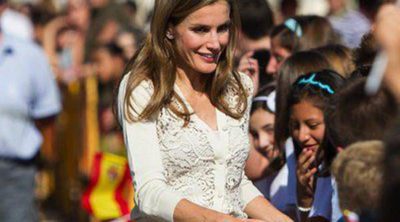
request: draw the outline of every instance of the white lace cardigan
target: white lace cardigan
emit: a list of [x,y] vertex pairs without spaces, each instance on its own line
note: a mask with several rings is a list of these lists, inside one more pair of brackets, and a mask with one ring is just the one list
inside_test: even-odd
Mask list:
[[[173,221],[174,210],[179,201],[183,198],[201,206],[238,217],[243,218],[247,217],[243,210],[247,204],[257,196],[262,195],[244,175],[245,162],[248,156],[249,144],[248,132],[249,108],[247,108],[246,113],[240,120],[236,120],[217,110],[217,118],[218,130],[214,131],[199,118],[195,114],[191,116],[189,124],[183,128],[183,120],[176,117],[167,107],[159,111],[151,120],[131,123],[126,120],[123,114],[123,103],[127,79],[127,74],[121,83],[118,101],[119,105],[119,116],[123,129],[131,173],[134,182],[135,192],[135,200],[142,215],[151,216],[151,221]],[[147,104],[153,92],[151,81],[144,81],[134,89],[132,99],[136,112],[141,112]],[[241,74],[242,83],[250,95],[252,95],[252,82],[245,74]],[[234,105],[237,97],[232,89],[228,93],[229,103]],[[176,92],[183,98],[179,88],[175,86]],[[251,96],[249,96],[247,104],[251,105]],[[185,100],[187,107],[191,110],[189,105]]]

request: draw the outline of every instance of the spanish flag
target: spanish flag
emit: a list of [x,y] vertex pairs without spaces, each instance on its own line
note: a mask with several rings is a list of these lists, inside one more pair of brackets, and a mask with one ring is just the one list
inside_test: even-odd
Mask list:
[[97,219],[102,220],[108,220],[122,217],[130,213],[130,209],[134,208],[133,197],[133,189],[129,172],[129,169],[126,158],[109,153],[100,152],[95,154],[89,185],[81,198],[82,206],[86,211]]

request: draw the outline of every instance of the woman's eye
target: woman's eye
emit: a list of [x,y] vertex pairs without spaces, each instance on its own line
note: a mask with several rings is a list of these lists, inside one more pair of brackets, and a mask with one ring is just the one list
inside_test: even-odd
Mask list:
[[194,32],[199,33],[203,33],[208,32],[209,29],[206,27],[197,27],[193,29]]
[[229,30],[230,26],[231,25],[228,24],[224,25],[218,28],[218,32],[225,32]]

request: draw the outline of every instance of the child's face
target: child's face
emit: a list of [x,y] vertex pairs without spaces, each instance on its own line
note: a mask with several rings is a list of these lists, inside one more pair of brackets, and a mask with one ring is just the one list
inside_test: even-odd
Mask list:
[[259,108],[251,115],[250,122],[250,133],[254,141],[255,148],[264,155],[269,158],[273,158],[274,154],[274,121],[275,115],[269,112],[268,112],[261,108]]
[[280,46],[278,40],[273,39],[271,43],[271,57],[267,66],[267,73],[274,74],[276,74],[281,66],[285,59],[291,55],[291,52],[288,50]]
[[323,139],[325,130],[324,116],[322,110],[313,105],[312,103],[306,100],[304,100],[299,103],[292,106],[291,108],[290,125],[291,135],[296,142],[302,149],[306,149],[311,150],[316,153],[318,150]]
[[103,49],[98,49],[95,53],[94,60],[95,66],[96,64],[97,72],[98,76],[101,82],[106,82],[112,79],[113,75],[114,66],[113,59],[109,52],[107,50]]

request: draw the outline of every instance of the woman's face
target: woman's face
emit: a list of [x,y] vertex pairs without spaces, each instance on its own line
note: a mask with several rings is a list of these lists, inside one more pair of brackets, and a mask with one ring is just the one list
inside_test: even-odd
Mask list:
[[256,149],[264,155],[269,158],[273,158],[274,154],[274,129],[275,115],[269,112],[268,112],[261,108],[254,111],[250,118],[250,133],[253,139],[254,143]]
[[185,70],[189,69],[199,73],[211,73],[215,71],[220,57],[229,42],[230,28],[230,5],[225,1],[218,1],[216,3],[203,7],[189,15],[178,25],[170,29],[171,34],[180,55],[186,62],[181,68]]
[[280,67],[286,58],[288,58],[291,54],[291,52],[285,48],[281,47],[279,44],[278,40],[274,39],[272,40],[271,49],[271,57],[267,66],[267,73],[274,75],[277,73]]
[[299,103],[292,106],[291,110],[290,123],[291,136],[302,149],[306,149],[314,151],[316,153],[318,150],[323,139],[325,130],[324,116],[322,110],[313,105],[312,103],[306,100],[304,100]]

